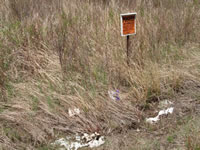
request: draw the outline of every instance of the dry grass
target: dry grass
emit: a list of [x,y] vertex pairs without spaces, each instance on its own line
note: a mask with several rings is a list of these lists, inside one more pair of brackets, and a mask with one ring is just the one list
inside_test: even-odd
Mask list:
[[[199,76],[199,63],[200,17],[200,11],[199,2],[195,0],[184,1],[180,0],[170,0],[166,2],[163,0],[154,0],[150,1],[142,0],[136,0],[132,1],[106,0],[99,1],[95,0],[82,0],[68,1],[60,0],[56,1],[50,0],[27,1],[23,0],[0,0],[0,89],[2,102],[0,104],[0,117],[2,129],[0,136],[5,137],[4,141],[0,143],[10,146],[14,149],[20,149],[16,146],[26,147],[30,145],[30,149],[48,143],[50,139],[54,138],[62,132],[92,132],[97,131],[106,134],[137,127],[139,123],[143,120],[143,112],[135,106],[139,104],[143,108],[148,102],[157,101],[163,98],[172,97],[184,87],[186,81],[191,80],[197,81]],[[120,30],[119,13],[136,11],[138,13],[137,22],[137,35],[132,37],[131,60],[130,66],[126,65],[125,39],[120,36]],[[110,100],[106,91],[111,89],[119,89],[122,94],[119,102]],[[15,135],[12,142],[13,135],[6,134],[2,128],[11,128],[16,125],[15,132],[23,133],[25,140]],[[81,113],[80,117],[69,118],[67,109],[79,106]]]

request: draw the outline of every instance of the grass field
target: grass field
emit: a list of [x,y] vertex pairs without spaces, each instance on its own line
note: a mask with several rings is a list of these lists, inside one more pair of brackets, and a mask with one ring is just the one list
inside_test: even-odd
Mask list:
[[[0,149],[7,150],[36,149],[40,150],[53,149],[49,144],[58,138],[69,134],[98,132],[106,137],[106,144],[98,148],[103,150],[166,149],[177,149],[200,150],[200,144],[200,110],[200,79],[200,1],[194,0],[106,0],[0,0]],[[126,50],[126,38],[120,36],[120,13],[137,12],[137,34],[130,37],[131,42],[130,65],[127,65]],[[145,122],[145,118],[155,115],[160,102],[167,99],[173,102],[175,111],[172,115],[162,118],[160,122],[154,125],[150,125]],[[120,100],[116,101],[109,98],[108,90],[120,90]],[[80,116],[70,117],[67,109],[80,108]]]

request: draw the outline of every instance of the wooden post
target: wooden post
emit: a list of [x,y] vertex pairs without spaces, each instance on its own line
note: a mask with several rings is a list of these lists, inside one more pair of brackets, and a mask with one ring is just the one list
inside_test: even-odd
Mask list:
[[129,67],[130,61],[129,59],[131,58],[129,58],[130,52],[130,38],[128,34],[127,39],[127,64]]

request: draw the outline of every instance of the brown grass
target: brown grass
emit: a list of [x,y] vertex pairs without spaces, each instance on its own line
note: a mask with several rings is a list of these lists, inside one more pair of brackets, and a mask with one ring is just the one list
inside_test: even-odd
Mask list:
[[[0,117],[2,129],[15,127],[16,133],[24,133],[24,137],[31,137],[26,139],[18,138],[23,135],[21,134],[12,140],[13,135],[6,134],[5,132],[0,133],[0,137],[5,137],[6,141],[0,142],[15,149],[20,149],[16,146],[26,147],[28,144],[31,148],[43,145],[62,133],[75,132],[92,132],[97,131],[105,134],[137,127],[139,123],[143,120],[143,113],[136,105],[143,107],[146,103],[166,98],[172,97],[184,87],[186,81],[191,80],[197,81],[199,76],[199,64],[200,16],[199,2],[195,0],[181,1],[183,0],[170,0],[167,2],[163,0],[151,0],[153,1],[140,0],[128,1],[110,0],[112,1],[82,0],[67,1],[61,0],[56,1],[50,0],[0,0],[0,87],[1,99],[3,100],[0,104]],[[137,35],[131,37],[131,61],[128,67],[126,63],[126,40],[120,36],[120,21],[119,14],[133,11],[137,12]],[[116,102],[109,99],[107,91],[111,89],[119,89],[121,93],[121,100]],[[68,113],[68,108],[79,107],[81,110],[81,115],[74,118],[69,118]]]

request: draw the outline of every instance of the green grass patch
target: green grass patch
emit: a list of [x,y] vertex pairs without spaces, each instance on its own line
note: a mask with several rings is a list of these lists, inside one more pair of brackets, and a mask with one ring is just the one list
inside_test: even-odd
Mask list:
[[33,111],[37,111],[39,107],[38,108],[39,104],[39,99],[35,96],[31,95],[30,97],[32,101],[31,100],[32,105],[31,103],[32,109]]
[[5,135],[11,139],[12,141],[13,142],[22,141],[21,137],[17,130],[15,128],[5,127],[3,129]]

